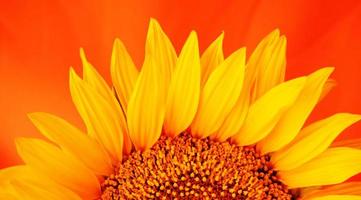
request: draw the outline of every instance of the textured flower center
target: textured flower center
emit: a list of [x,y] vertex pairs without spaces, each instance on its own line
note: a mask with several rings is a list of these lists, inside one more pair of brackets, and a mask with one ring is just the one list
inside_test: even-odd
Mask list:
[[119,170],[115,174],[108,177],[102,185],[102,195],[101,199],[143,199],[147,198],[164,199],[229,199],[233,198],[238,199],[296,199],[296,195],[283,184],[279,181],[276,171],[272,169],[269,156],[257,153],[253,147],[239,147],[226,142],[221,143],[212,141],[208,139],[195,139],[185,133],[172,139],[163,136],[152,148],[144,152],[135,152],[125,161],[119,166]]

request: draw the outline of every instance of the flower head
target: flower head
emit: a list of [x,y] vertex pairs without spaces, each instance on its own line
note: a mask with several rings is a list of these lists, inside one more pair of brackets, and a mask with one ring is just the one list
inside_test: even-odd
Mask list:
[[231,198],[246,199],[360,199],[360,183],[343,183],[348,178],[361,172],[361,141],[347,141],[334,144],[333,140],[346,128],[361,119],[359,114],[339,113],[305,126],[305,122],[313,109],[335,83],[329,77],[334,68],[326,67],[305,76],[285,81],[286,58],[286,39],[277,29],[265,37],[247,60],[246,49],[242,47],[224,59],[222,48],[223,33],[199,56],[197,33],[192,31],[178,56],[171,42],[156,21],[151,19],[146,43],[144,64],[139,72],[120,40],[115,39],[111,62],[112,89],[108,85],[86,58],[84,51],[80,51],[83,68],[83,78],[79,77],[74,70],[70,69],[70,89],[73,101],[87,128],[86,134],[61,118],[45,113],[33,113],[29,115],[33,123],[50,142],[39,139],[20,138],[16,141],[18,152],[25,164],[1,170],[0,196],[9,199],[137,199],[152,198],[227,199]]

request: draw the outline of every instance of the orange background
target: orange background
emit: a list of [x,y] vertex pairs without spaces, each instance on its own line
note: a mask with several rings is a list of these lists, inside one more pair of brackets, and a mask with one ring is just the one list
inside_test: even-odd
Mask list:
[[[259,1],[211,1],[171,1],[167,0],[149,1],[83,1],[11,0],[0,0],[0,157],[0,168],[19,163],[13,140],[19,136],[41,137],[27,118],[26,113],[37,111],[43,111],[57,114],[82,127],[83,126],[72,104],[68,87],[68,69],[71,64],[80,73],[79,47],[84,47],[89,59],[108,80],[111,49],[114,38],[118,37],[123,40],[138,66],[142,63],[147,26],[150,16],[158,19],[178,51],[190,31],[194,28],[199,34],[201,51],[222,31],[225,31],[224,49],[226,55],[241,46],[247,46],[250,53],[261,38],[277,26],[288,37],[287,72],[288,78],[309,73],[322,66],[334,65],[336,69],[332,77],[337,80],[338,85],[313,113],[310,121],[341,111],[361,113],[361,1],[356,0],[328,1],[301,0],[291,1],[287,0],[273,1],[269,0]],[[341,138],[361,137],[361,122],[345,131]]]

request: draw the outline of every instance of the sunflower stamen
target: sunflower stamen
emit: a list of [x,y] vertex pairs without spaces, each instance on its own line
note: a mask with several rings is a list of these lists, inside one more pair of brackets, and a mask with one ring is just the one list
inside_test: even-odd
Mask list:
[[198,139],[192,138],[189,133],[184,133],[172,139],[163,136],[152,148],[143,152],[134,152],[125,162],[120,165],[119,169],[115,174],[108,177],[106,181],[102,184],[102,195],[101,199],[130,199],[134,198],[139,199],[145,198],[162,199],[178,199],[182,198],[195,199],[230,199],[234,198],[241,199],[294,199],[293,193],[284,186],[279,180],[269,161],[270,157],[267,155],[262,156],[256,151],[254,147],[239,147],[226,142],[221,143],[212,141],[208,139]]

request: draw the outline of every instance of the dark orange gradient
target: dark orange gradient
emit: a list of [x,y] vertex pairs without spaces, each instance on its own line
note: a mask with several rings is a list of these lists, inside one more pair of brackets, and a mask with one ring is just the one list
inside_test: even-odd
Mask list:
[[[222,1],[207,0],[201,1],[188,0],[176,1],[159,0],[155,1],[131,1],[115,0],[111,1],[17,0],[0,0],[0,162],[0,168],[21,162],[16,155],[14,138],[21,136],[41,137],[27,118],[27,112],[43,111],[57,114],[82,127],[83,126],[72,104],[68,88],[68,69],[72,64],[79,73],[80,69],[79,47],[84,47],[89,59],[108,80],[111,49],[114,38],[118,37],[125,43],[138,66],[142,63],[147,26],[150,17],[156,17],[172,40],[177,50],[181,47],[186,37],[192,29],[197,30],[200,41],[200,46],[202,50],[223,31],[225,32],[224,46],[226,55],[241,46],[247,46],[250,53],[260,39],[275,28],[279,28],[288,38],[287,74],[288,78],[309,73],[320,67],[333,65],[337,68],[332,77],[337,80],[338,85],[316,109],[312,116],[311,121],[342,111],[361,113],[361,1],[355,0],[332,1],[328,0],[320,1],[309,0],[247,1],[232,0]],[[361,137],[361,122],[345,131],[341,138]]]

